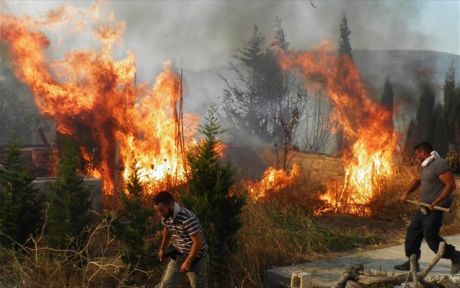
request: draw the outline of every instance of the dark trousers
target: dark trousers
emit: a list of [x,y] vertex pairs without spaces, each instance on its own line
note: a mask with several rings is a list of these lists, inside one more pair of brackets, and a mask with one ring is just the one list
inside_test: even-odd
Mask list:
[[[418,259],[420,258],[421,252],[421,243],[424,238],[430,249],[436,254],[438,250],[439,244],[444,241],[439,235],[439,232],[442,225],[443,212],[439,211],[431,211],[428,215],[424,215],[418,210],[413,217],[407,231],[405,242],[405,251],[407,258],[416,253]],[[445,254],[444,252],[443,258],[452,259],[455,253],[455,247],[451,245],[446,245]]]

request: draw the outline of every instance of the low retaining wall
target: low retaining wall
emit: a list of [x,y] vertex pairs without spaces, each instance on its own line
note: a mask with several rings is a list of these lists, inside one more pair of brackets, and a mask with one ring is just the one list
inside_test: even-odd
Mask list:
[[[102,211],[102,180],[91,177],[83,177],[83,186],[90,190],[91,198],[91,203],[92,209],[98,211]],[[33,186],[37,188],[42,195],[50,196],[51,191],[51,185],[56,181],[56,177],[37,177],[32,183]]]

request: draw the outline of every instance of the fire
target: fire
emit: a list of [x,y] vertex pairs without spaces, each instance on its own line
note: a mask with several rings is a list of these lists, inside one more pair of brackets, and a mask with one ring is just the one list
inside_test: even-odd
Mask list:
[[[170,176],[179,182],[185,180],[184,151],[188,145],[193,145],[192,138],[198,120],[196,116],[186,114],[182,118],[182,89],[181,80],[170,64],[165,64],[164,71],[156,78],[153,88],[144,83],[135,83],[136,68],[134,54],[129,51],[124,59],[118,60],[113,57],[113,45],[119,41],[125,26],[123,22],[118,22],[113,15],[103,15],[99,1],[86,12],[62,7],[50,12],[47,18],[39,20],[23,17],[17,17],[5,14],[0,14],[0,43],[8,47],[10,61],[14,68],[16,77],[30,88],[37,106],[42,114],[54,120],[59,133],[70,136],[78,142],[81,148],[82,158],[88,163],[86,172],[102,180],[106,196],[121,188],[117,179],[126,180],[136,168],[143,183],[159,183]],[[48,37],[37,29],[74,23],[70,33],[78,33],[86,24],[93,29],[93,35],[100,45],[98,49],[89,49],[68,51],[63,58],[57,61],[49,59],[45,52],[51,43]]]
[[248,184],[248,191],[250,198],[256,201],[265,199],[270,196],[274,193],[278,193],[290,186],[294,180],[298,177],[300,169],[298,165],[294,164],[290,172],[289,173],[282,169],[277,169],[273,167],[268,167],[265,171],[260,181]]
[[342,158],[345,168],[345,180],[342,189],[332,189],[330,185],[322,198],[328,205],[324,211],[331,210],[338,212],[366,215],[370,213],[368,206],[373,199],[378,195],[382,181],[394,175],[394,153],[397,148],[397,135],[388,124],[392,121],[390,112],[373,100],[368,91],[361,81],[359,73],[354,65],[347,56],[337,57],[331,52],[328,43],[322,45],[316,50],[302,53],[298,52],[280,55],[280,62],[283,68],[298,70],[304,79],[307,89],[324,89],[329,97],[333,105],[332,118],[342,128],[348,149],[342,152]]

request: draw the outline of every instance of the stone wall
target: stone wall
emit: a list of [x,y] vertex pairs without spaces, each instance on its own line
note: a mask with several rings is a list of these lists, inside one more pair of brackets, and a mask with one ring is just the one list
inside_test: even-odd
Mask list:
[[324,183],[330,179],[342,179],[344,176],[344,168],[342,160],[338,158],[322,154],[318,154],[299,152],[294,152],[292,156],[292,164],[297,163],[300,167],[301,171],[301,175],[305,175],[303,176],[310,181],[316,181],[314,182]]

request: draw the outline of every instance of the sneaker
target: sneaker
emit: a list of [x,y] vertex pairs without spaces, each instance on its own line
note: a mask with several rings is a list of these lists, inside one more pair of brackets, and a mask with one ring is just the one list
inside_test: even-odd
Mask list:
[[458,251],[456,251],[453,258],[450,260],[452,261],[451,272],[452,275],[456,274],[460,272],[460,252]]
[[[410,262],[408,261],[405,262],[399,265],[394,266],[395,271],[396,270],[403,271],[410,271]],[[420,267],[418,261],[416,263],[416,271],[418,272],[420,271]]]

